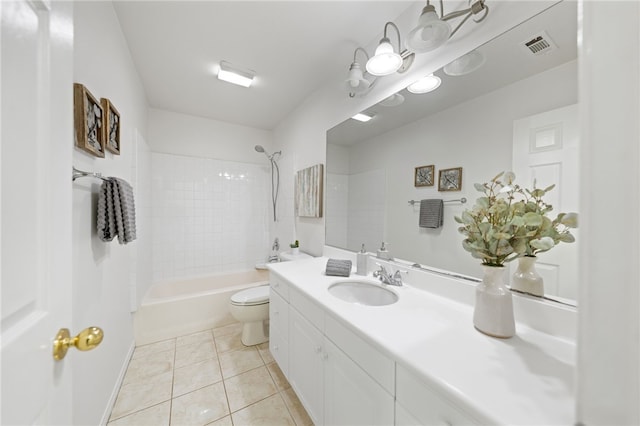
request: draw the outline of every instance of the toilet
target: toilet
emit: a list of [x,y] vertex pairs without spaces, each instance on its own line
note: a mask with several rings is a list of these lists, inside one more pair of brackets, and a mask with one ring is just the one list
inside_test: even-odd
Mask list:
[[230,314],[237,320],[243,324],[241,340],[245,346],[250,346],[259,344],[268,341],[268,325],[265,320],[269,319],[269,284],[246,289],[236,293],[231,296],[229,304]]
[[[263,285],[240,291],[232,295],[229,302],[229,309],[230,313],[235,319],[243,324],[241,339],[242,343],[246,346],[251,346],[261,344],[269,340],[268,331],[269,307],[269,299],[270,285]],[[287,253],[282,253],[281,256],[282,261],[293,261],[312,257],[303,253],[295,255]]]

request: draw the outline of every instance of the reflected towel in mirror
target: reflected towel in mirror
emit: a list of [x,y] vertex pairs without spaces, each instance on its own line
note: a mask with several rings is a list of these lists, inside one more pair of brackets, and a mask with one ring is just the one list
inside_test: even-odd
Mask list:
[[438,228],[442,226],[443,222],[443,199],[423,199],[420,203],[419,226],[425,228]]

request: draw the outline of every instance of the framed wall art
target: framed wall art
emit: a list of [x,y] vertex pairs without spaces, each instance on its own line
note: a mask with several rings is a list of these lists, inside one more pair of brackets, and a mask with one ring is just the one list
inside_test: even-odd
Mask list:
[[414,180],[414,187],[434,186],[434,165],[415,167]]
[[457,168],[443,169],[439,171],[439,178],[438,191],[460,191],[462,184],[462,166]]
[[322,217],[323,211],[323,164],[318,164],[296,172],[295,189],[295,212],[297,217],[309,217],[318,218]]
[[103,98],[102,97],[101,102],[104,114],[104,124],[103,124],[105,136],[105,148],[109,151],[117,155],[120,155],[120,115],[109,99]]
[[100,104],[94,96],[88,91],[84,85],[78,83],[74,83],[74,114],[75,142],[77,147],[98,157],[105,157],[105,149],[103,121],[103,110]]

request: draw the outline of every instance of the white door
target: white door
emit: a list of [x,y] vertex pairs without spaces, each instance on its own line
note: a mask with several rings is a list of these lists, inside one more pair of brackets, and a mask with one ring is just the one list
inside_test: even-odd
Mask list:
[[[545,196],[545,200],[553,205],[552,218],[561,212],[578,212],[579,202],[579,160],[578,105],[574,104],[514,121],[513,154],[513,170],[520,185],[531,187],[535,179],[538,188],[544,188],[554,183],[556,187]],[[578,251],[576,244],[559,243],[555,248],[538,256],[536,268],[544,280],[545,293],[577,301]],[[574,229],[570,231],[579,242],[578,229]]]
[[52,342],[59,329],[71,325],[71,161],[73,145],[72,90],[73,68],[73,32],[72,7],[71,3],[43,0],[4,1],[0,2],[1,32],[1,115],[0,174],[1,194],[0,260],[1,284],[1,424],[71,424],[71,387],[69,357],[62,361],[53,361]]

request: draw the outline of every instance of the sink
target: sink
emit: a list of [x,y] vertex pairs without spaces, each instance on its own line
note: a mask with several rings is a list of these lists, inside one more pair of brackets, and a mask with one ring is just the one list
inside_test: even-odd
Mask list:
[[368,306],[382,306],[392,304],[398,302],[398,295],[394,292],[376,283],[367,281],[340,281],[329,286],[328,291],[335,297],[347,302]]

